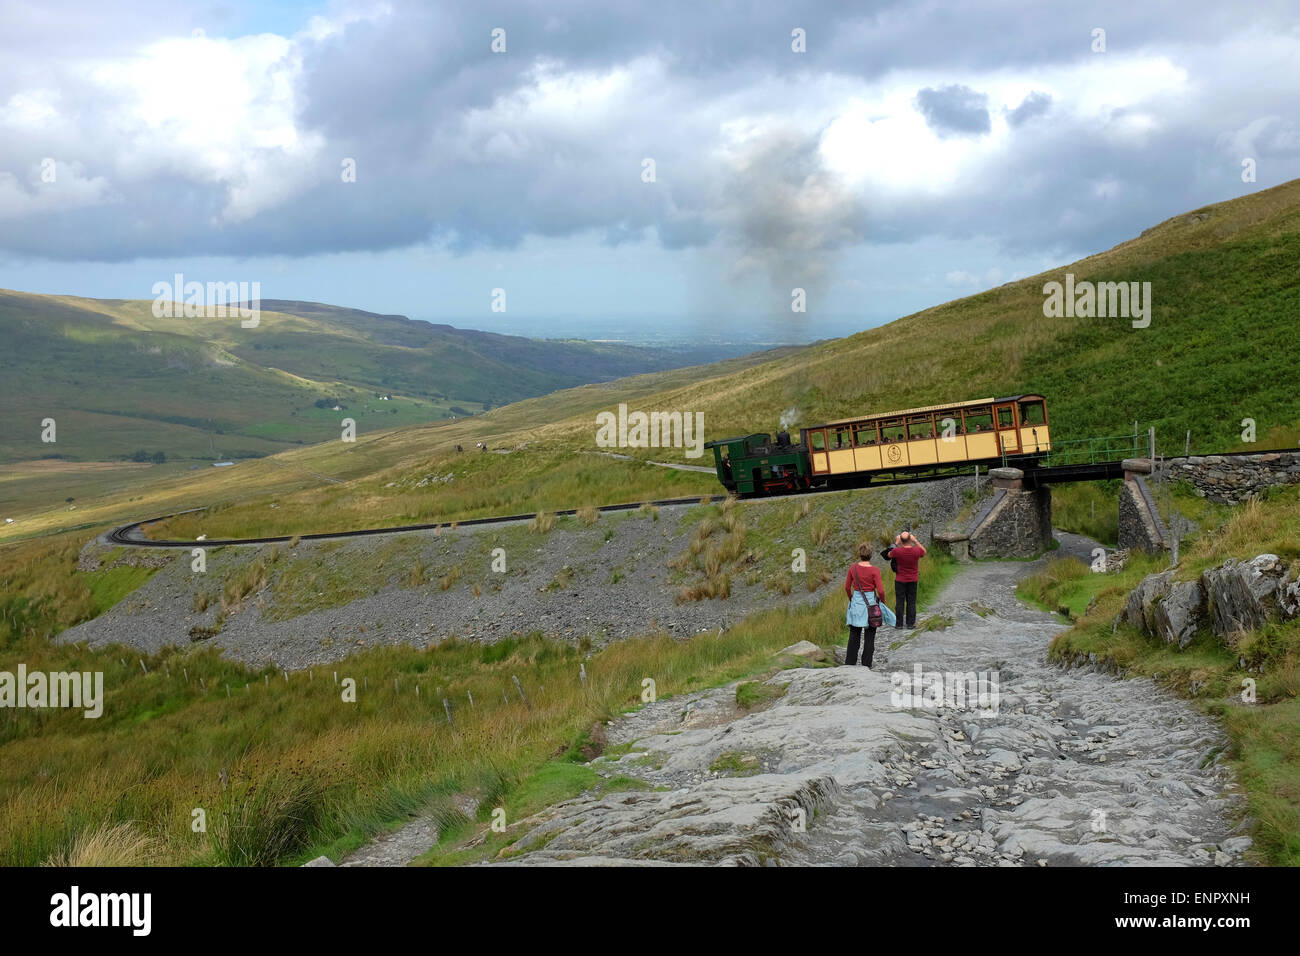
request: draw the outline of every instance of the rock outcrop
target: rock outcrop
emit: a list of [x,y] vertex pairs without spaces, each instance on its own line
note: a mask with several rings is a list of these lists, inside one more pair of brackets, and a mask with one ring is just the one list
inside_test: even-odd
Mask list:
[[1285,564],[1275,554],[1263,554],[1244,562],[1232,559],[1206,571],[1196,580],[1176,581],[1173,569],[1146,576],[1130,594],[1125,609],[1126,621],[1146,634],[1185,648],[1199,629],[1208,626],[1221,641],[1230,642],[1235,634],[1260,628],[1270,621],[1288,620],[1300,616],[1300,578],[1290,579]]

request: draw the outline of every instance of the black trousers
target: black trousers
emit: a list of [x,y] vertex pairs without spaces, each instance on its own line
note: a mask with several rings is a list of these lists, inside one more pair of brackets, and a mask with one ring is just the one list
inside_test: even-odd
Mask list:
[[876,627],[856,627],[850,625],[849,630],[850,635],[846,655],[846,665],[854,665],[857,661],[860,641],[862,646],[861,665],[870,668],[873,662]]
[[914,627],[916,623],[917,582],[895,582],[895,589],[896,602],[895,613],[897,619],[896,626]]

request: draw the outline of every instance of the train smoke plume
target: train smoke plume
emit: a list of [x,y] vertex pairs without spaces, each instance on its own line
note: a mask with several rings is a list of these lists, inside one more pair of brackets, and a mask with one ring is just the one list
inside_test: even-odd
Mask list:
[[756,273],[767,275],[773,289],[787,297],[794,286],[804,288],[810,295],[825,288],[833,273],[836,253],[841,247],[859,242],[865,235],[865,208],[850,188],[834,173],[824,167],[817,136],[781,131],[756,137],[734,152],[730,160],[730,175],[723,196],[721,218],[742,252],[732,268],[732,278],[741,279]]

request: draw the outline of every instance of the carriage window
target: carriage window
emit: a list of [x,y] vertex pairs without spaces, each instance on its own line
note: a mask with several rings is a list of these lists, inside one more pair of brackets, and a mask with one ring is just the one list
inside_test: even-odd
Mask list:
[[1045,424],[1045,415],[1044,406],[1042,401],[1022,402],[1020,408],[1021,425],[1026,426],[1035,426]]
[[947,434],[958,436],[964,434],[961,411],[949,409],[934,413],[935,427],[935,434],[937,438],[943,438],[947,427],[951,430]]
[[877,432],[875,423],[869,423],[856,426],[855,442],[858,447],[876,445],[877,437]]
[[1013,412],[1010,406],[997,408],[998,420],[998,428],[1009,428],[1013,426]]
[[825,451],[825,432],[820,430],[809,432],[809,437],[812,449],[815,451]]
[[891,443],[903,441],[905,437],[905,433],[901,419],[892,419],[881,423],[880,430],[882,443]]
[[847,428],[838,428],[834,434],[834,443],[833,447],[837,449],[843,449],[851,447],[850,436],[850,430]]
[[933,418],[929,415],[909,416],[907,429],[909,440],[927,439],[935,437]]
[[992,430],[992,422],[991,409],[987,406],[976,406],[965,410],[964,415],[967,434],[973,434]]

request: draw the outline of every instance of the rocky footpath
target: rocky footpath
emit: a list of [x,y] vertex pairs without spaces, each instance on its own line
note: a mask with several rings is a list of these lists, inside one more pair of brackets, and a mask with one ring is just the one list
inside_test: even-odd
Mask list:
[[[604,775],[638,777],[648,788],[573,799],[513,825],[514,850],[531,851],[500,865],[769,864],[1016,866],[1238,864],[1251,841],[1239,831],[1240,796],[1219,756],[1226,739],[1212,722],[1145,679],[1121,681],[1087,668],[1059,669],[1044,661],[1049,641],[1063,626],[1056,618],[1021,606],[1013,594],[1015,581],[1038,563],[978,564],[964,571],[929,608],[953,621],[946,629],[916,632],[881,629],[875,668],[819,666],[782,670],[766,682],[780,694],[764,708],[747,711],[736,704],[736,685],[656,702],[606,728],[610,746],[629,745],[631,751],[597,759],[590,765]],[[1092,542],[1062,534],[1064,549],[1087,555]]]

